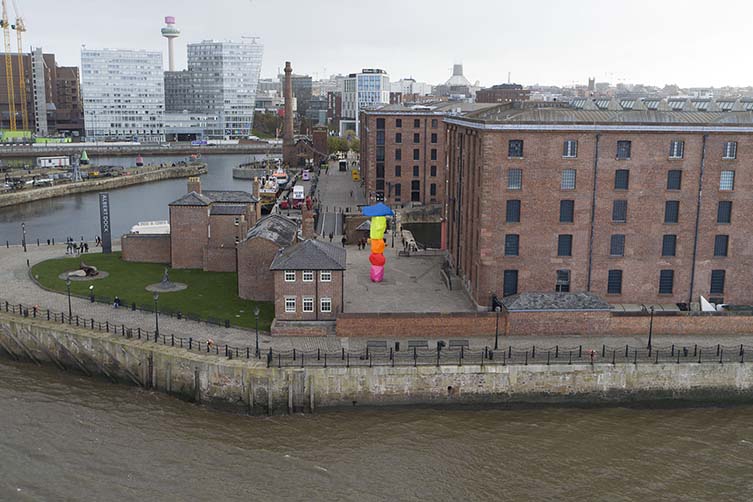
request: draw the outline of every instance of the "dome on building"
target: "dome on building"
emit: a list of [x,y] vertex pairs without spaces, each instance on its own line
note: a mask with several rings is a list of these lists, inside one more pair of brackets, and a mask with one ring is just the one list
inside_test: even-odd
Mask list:
[[463,75],[463,64],[454,64],[453,67],[453,74],[449,80],[445,84],[446,86],[451,87],[458,87],[465,86],[469,87],[472,85],[468,79]]

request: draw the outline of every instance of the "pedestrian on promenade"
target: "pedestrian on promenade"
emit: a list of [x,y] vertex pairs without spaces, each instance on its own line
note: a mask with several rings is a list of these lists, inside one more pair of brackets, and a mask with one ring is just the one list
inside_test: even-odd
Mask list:
[[329,241],[332,242],[333,240],[333,234],[331,231],[329,234]]
[[121,304],[121,301],[118,296],[115,296],[113,306],[115,309],[119,308]]
[[342,243],[343,248],[345,247],[347,240],[345,236],[343,236],[341,241]]

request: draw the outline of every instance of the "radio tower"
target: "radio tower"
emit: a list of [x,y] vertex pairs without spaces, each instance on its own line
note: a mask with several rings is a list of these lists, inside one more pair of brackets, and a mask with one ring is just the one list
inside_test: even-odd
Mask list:
[[161,29],[162,36],[168,39],[168,48],[169,70],[171,72],[175,71],[174,56],[174,39],[180,36],[180,30],[175,25],[175,17],[171,16],[165,16],[165,22],[166,26]]

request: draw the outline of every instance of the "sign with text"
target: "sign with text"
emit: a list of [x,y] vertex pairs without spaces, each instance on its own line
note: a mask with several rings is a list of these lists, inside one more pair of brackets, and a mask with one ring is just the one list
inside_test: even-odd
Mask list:
[[102,252],[108,254],[112,252],[111,227],[111,219],[109,197],[109,192],[101,192],[99,195],[100,219],[101,229]]

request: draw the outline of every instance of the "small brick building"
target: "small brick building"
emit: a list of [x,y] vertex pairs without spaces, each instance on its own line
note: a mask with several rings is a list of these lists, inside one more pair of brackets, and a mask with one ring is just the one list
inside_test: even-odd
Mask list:
[[171,262],[173,268],[200,269],[208,271],[236,272],[236,246],[246,235],[250,227],[256,223],[260,216],[260,206],[258,197],[243,191],[202,191],[198,178],[191,178],[189,182],[189,193],[169,204],[171,237]]
[[273,261],[270,270],[274,273],[275,309],[276,320],[285,321],[334,321],[339,313],[343,311],[344,271],[346,267],[346,251],[344,247],[317,240],[304,240],[280,252]]
[[270,266],[280,251],[291,246],[296,242],[298,227],[296,222],[281,215],[268,215],[257,222],[248,232],[244,239],[239,244],[237,249],[238,261],[238,294],[240,298],[258,301],[274,301],[274,273],[270,270]]

